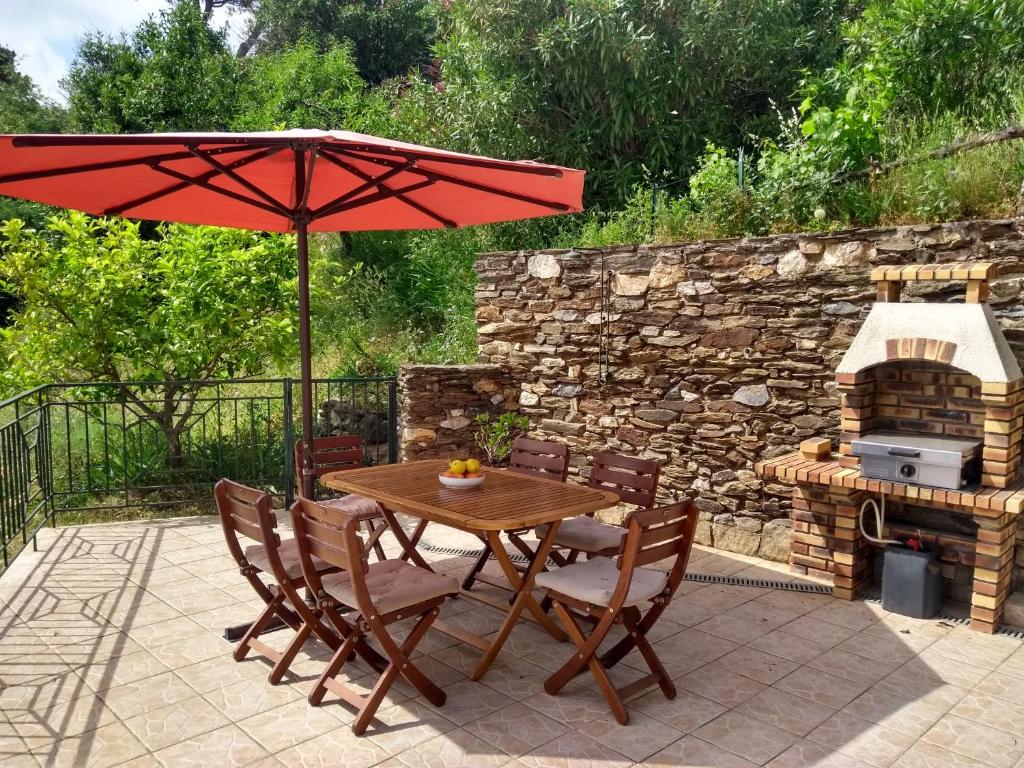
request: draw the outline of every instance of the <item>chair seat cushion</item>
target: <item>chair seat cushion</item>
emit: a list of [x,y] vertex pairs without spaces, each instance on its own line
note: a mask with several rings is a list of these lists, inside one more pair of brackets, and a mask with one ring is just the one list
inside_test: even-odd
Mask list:
[[[370,565],[365,575],[366,585],[378,614],[385,614],[439,597],[458,594],[460,585],[454,577],[430,572],[405,561],[395,559],[378,562]],[[359,608],[349,573],[343,571],[322,577],[323,589],[333,597],[351,607]]]
[[350,494],[343,497],[324,500],[318,503],[326,507],[343,511],[349,514],[370,517],[382,515],[378,504],[375,500],[354,494]]
[[[543,572],[536,577],[535,583],[539,587],[563,594],[592,605],[608,606],[621,574],[613,558],[597,557],[586,561],[569,565],[553,571]],[[624,606],[633,606],[655,597],[665,589],[668,575],[664,572],[641,568],[635,568]]]
[[[588,516],[580,516],[563,521],[555,537],[555,545],[581,551],[585,553],[600,553],[610,550],[617,550],[625,533],[625,529],[615,526],[602,523]],[[543,524],[536,529],[536,535],[541,538],[546,534],[548,526]]]
[[[278,552],[288,579],[299,579],[302,575],[297,542],[293,539],[282,539]],[[247,547],[244,551],[244,557],[251,564],[268,574],[273,573],[265,546],[261,544],[255,544]],[[314,557],[313,561],[319,571],[329,570],[332,566]]]

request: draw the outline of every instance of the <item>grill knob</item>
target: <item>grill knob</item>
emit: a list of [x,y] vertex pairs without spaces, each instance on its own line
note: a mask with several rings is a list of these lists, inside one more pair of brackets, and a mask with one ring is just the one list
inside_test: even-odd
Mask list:
[[900,476],[904,478],[912,478],[916,473],[916,467],[912,464],[900,464],[898,471]]

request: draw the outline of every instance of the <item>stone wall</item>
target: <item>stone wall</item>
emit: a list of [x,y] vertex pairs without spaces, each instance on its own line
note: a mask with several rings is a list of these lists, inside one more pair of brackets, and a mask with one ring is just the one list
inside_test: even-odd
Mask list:
[[[1003,275],[992,284],[991,302],[1018,357],[1024,359],[1024,308],[1020,303],[1024,269],[1024,220],[972,222],[726,240],[662,246],[482,254],[478,259],[477,314],[481,362],[498,366],[515,382],[520,410],[534,418],[536,436],[566,440],[575,454],[574,471],[582,469],[587,452],[610,450],[656,459],[663,464],[662,487],[666,500],[690,494],[702,511],[700,541],[727,549],[784,560],[788,551],[790,487],[760,480],[751,470],[752,462],[790,452],[806,436],[837,435],[839,407],[833,372],[875,297],[869,274],[872,265],[987,260],[1002,264]],[[963,284],[908,284],[903,300],[962,301]],[[419,416],[409,427],[443,434]]]
[[483,412],[495,413],[518,407],[519,388],[509,371],[500,366],[499,365],[438,366],[408,365],[401,368],[398,379],[397,392],[399,416],[399,454],[402,461],[430,458],[450,458],[470,450],[474,443],[474,416]]

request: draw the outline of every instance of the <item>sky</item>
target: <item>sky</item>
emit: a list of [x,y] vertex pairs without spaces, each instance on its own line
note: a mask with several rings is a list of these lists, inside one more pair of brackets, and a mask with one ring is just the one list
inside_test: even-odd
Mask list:
[[[32,78],[44,95],[62,103],[67,101],[58,84],[74,57],[78,42],[86,33],[98,31],[117,36],[122,30],[130,31],[142,20],[166,7],[168,0],[0,0],[0,45],[13,49],[17,53],[19,70]],[[229,24],[233,29],[241,25],[239,17],[229,18],[226,12],[216,11],[214,20],[221,25]]]

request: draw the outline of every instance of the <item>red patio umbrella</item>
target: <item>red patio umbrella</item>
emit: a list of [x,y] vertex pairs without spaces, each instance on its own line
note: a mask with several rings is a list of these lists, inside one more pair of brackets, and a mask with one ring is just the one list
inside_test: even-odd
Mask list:
[[508,221],[582,211],[583,171],[526,161],[507,161],[451,152],[344,131],[293,130],[257,133],[187,133],[131,135],[30,135],[0,136],[0,194],[95,214],[297,233],[303,430],[303,492],[313,493],[312,455],[313,417],[309,319],[308,232],[427,229]]

